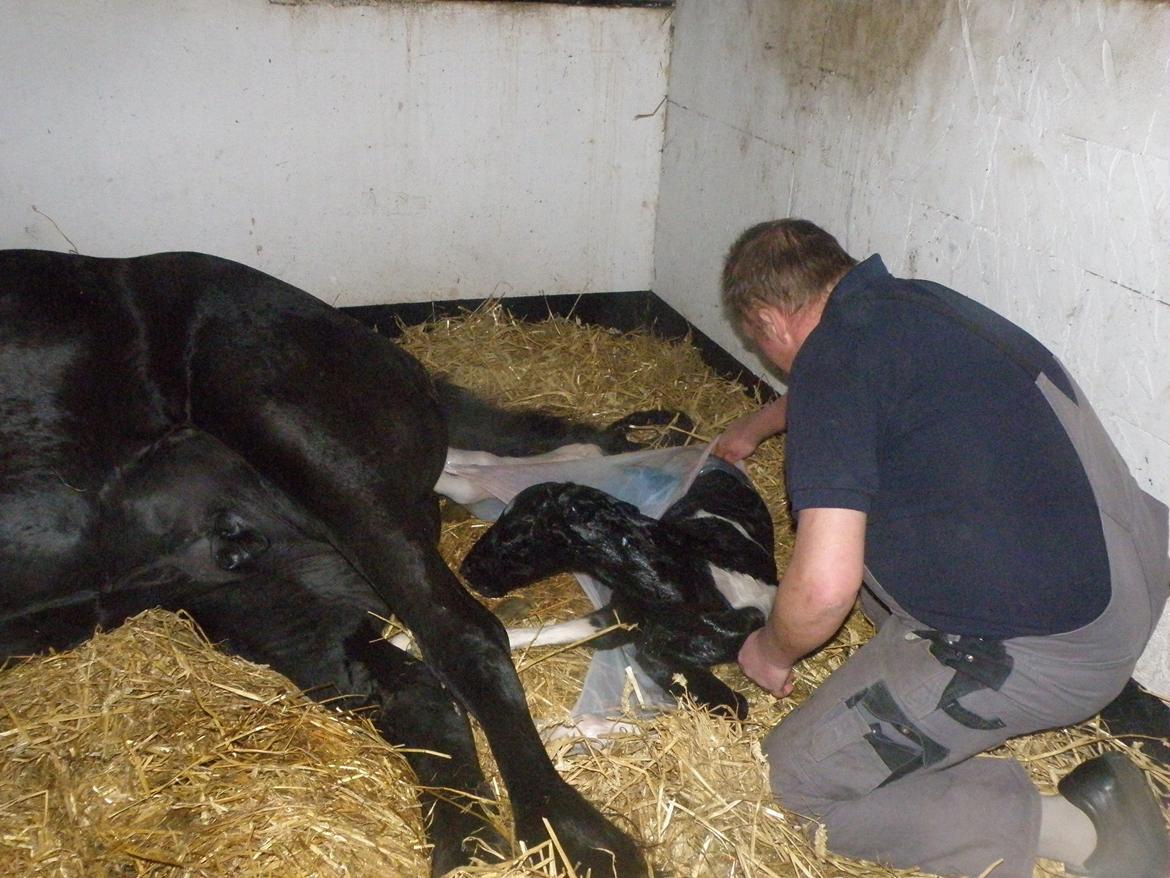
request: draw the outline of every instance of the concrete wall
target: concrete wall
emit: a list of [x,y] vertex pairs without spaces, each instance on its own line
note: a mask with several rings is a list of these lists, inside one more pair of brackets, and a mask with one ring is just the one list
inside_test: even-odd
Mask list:
[[461,2],[283,6],[253,0],[0,0],[0,244],[119,256],[170,249],[199,249],[247,262],[341,305],[526,293],[650,288],[653,227],[664,112],[653,113],[665,94],[669,11]]
[[[928,278],[953,286],[1022,324],[1052,348],[1075,373],[1143,486],[1165,501],[1170,491],[1170,311],[1168,204],[1170,5],[1139,0],[879,0],[863,3],[810,0],[739,0],[733,3],[677,0],[655,254],[654,290],[730,351],[747,355],[717,310],[718,273],[727,247],[739,232],[759,219],[802,215],[833,231],[856,258],[879,252],[894,273]],[[1170,696],[1166,618],[1139,671],[1142,681]]]

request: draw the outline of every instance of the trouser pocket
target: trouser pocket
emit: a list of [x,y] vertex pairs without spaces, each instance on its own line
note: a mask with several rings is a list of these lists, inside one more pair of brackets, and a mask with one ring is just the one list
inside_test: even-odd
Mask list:
[[930,655],[927,643],[913,636],[913,642],[899,642],[889,655],[877,651],[867,656],[854,656],[872,666],[872,673],[845,675],[845,679],[826,681],[805,706],[780,724],[765,745],[773,764],[774,788],[783,799],[785,763],[791,767],[794,784],[826,805],[834,801],[855,798],[920,769],[937,765],[949,757],[948,747],[923,728],[922,719],[935,710],[954,673]]
[[913,716],[900,706],[886,683],[879,681],[859,692],[846,701],[846,707],[856,712],[868,727],[862,737],[873,750],[887,772],[875,788],[883,786],[920,768],[930,767],[944,760],[949,754],[948,748],[931,737],[918,723],[919,716]]

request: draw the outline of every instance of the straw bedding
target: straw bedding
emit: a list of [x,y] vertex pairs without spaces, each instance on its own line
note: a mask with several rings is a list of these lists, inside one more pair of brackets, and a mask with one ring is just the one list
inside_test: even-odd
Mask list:
[[[359,717],[343,717],[305,699],[276,673],[215,651],[186,617],[152,611],[67,653],[33,659],[0,673],[0,874],[35,876],[422,876],[428,871],[423,825],[406,761]],[[605,750],[563,739],[548,746],[561,773],[646,844],[654,864],[680,876],[775,876],[809,878],[916,876],[826,854],[823,838],[808,842],[770,797],[759,738],[870,635],[868,623],[855,613],[832,644],[800,666],[797,691],[782,703],[759,691],[732,667],[718,673],[752,702],[746,723],[717,719],[688,706],[644,721],[636,717],[637,691],[629,691],[631,732],[617,736]],[[603,424],[638,408],[682,408],[696,421],[696,438],[707,439],[755,404],[734,384],[712,375],[689,344],[664,342],[644,333],[620,334],[563,319],[521,324],[493,305],[468,315],[405,330],[402,342],[431,368],[504,403],[542,408]],[[1016,739],[1002,750],[1022,761],[1042,788],[1049,791],[1072,765],[1105,749],[1121,749],[1143,766],[1158,793],[1170,791],[1170,775],[1134,746],[1111,738],[1091,720],[1075,728]],[[533,650],[515,657],[538,726],[562,722],[578,695],[590,653],[582,648]],[[511,623],[535,624],[573,617],[589,608],[574,580],[564,575],[489,604]],[[777,520],[777,559],[783,566],[791,547],[781,485],[782,441],[763,446],[748,467]],[[455,874],[478,878],[568,875],[552,843],[502,863],[478,864]],[[486,525],[448,505],[441,549],[454,568]],[[502,794],[486,746],[480,746],[490,776]],[[506,801],[498,817],[507,831]],[[1055,865],[1036,874],[1061,874]]]

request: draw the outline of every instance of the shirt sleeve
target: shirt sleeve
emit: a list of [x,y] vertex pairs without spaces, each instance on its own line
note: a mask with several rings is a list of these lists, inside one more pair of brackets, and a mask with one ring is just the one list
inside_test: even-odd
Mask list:
[[878,488],[877,438],[879,402],[872,373],[866,362],[864,342],[857,332],[826,333],[819,337],[815,329],[798,355],[790,378],[786,463],[788,491],[793,512],[808,508],[848,508],[868,513]]

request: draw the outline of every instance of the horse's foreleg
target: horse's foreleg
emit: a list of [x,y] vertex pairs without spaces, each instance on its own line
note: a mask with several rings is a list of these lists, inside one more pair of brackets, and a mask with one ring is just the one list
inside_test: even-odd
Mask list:
[[404,593],[393,597],[394,612],[413,630],[424,658],[453,693],[481,723],[511,797],[517,835],[532,844],[548,838],[547,822],[579,872],[591,868],[593,875],[645,876],[644,860],[633,841],[615,827],[557,774],[549,759],[528,712],[524,694],[508,653],[506,636],[500,623],[464,590],[433,547],[417,545],[410,549],[403,546],[405,569],[422,572],[422,578],[403,583],[401,570],[380,580],[401,582]]

